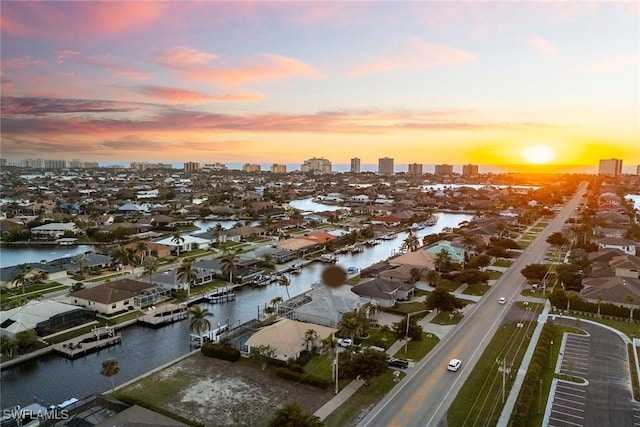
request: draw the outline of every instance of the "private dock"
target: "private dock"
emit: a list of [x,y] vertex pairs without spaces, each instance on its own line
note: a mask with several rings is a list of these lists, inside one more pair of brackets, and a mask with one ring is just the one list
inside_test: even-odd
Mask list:
[[175,305],[177,304],[167,304],[157,307],[153,306],[144,316],[138,318],[138,322],[148,326],[155,327],[185,319],[189,316],[187,312],[188,308],[185,304]]
[[91,332],[61,343],[56,344],[53,346],[55,350],[67,357],[72,358],[83,356],[88,353],[99,349],[117,344],[121,341],[121,334],[116,332],[113,327],[105,326],[107,327],[94,328]]
[[219,289],[211,293],[204,295],[204,299],[210,303],[220,303],[232,301],[235,301],[236,297],[236,293],[231,289],[225,288],[223,289]]

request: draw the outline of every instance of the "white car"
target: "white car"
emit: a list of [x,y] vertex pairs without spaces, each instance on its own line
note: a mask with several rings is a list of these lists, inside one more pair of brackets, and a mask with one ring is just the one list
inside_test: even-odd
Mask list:
[[459,370],[461,366],[461,360],[457,359],[452,359],[449,363],[447,367],[448,372],[449,371],[453,371],[454,372]]
[[351,345],[352,345],[352,340],[349,338],[346,338],[342,339],[338,339],[338,342],[339,346],[343,347],[347,347]]
[[498,299],[498,303],[500,304],[504,304],[506,303],[506,299],[505,297],[501,297]]

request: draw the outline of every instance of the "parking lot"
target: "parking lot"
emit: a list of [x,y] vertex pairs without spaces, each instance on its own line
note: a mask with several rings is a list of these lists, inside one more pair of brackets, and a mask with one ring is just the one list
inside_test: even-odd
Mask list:
[[[625,338],[611,329],[583,320],[579,327],[588,334],[584,335],[565,333],[555,369],[556,375],[563,378],[554,379],[550,392],[543,425],[557,427],[598,426],[640,426],[640,404],[633,399],[629,366]],[[575,319],[555,318],[553,322],[575,327]]]

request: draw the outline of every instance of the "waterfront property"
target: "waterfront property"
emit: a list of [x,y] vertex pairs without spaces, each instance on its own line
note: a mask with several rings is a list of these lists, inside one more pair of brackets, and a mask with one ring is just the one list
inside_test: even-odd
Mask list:
[[148,309],[143,316],[138,318],[138,322],[150,326],[155,327],[185,319],[189,316],[187,312],[188,308],[186,304],[164,304],[158,307],[153,307]]
[[58,266],[40,263],[27,263],[6,267],[0,269],[0,285],[5,288],[12,289],[24,284],[25,283],[17,283],[21,280],[26,281],[49,280],[53,281],[63,279],[67,277],[67,270]]
[[170,294],[167,290],[149,283],[128,279],[122,279],[113,282],[109,282],[90,288],[83,289],[69,294],[72,303],[84,307],[94,310],[105,315],[111,315],[130,310],[146,307],[168,298]]
[[121,341],[121,334],[117,332],[116,333],[112,327],[102,327],[98,328],[94,328],[91,332],[54,345],[54,349],[65,356],[71,358],[75,358],[96,350],[114,345]]
[[0,311],[0,334],[4,337],[11,338],[21,332],[28,330],[35,330],[39,336],[44,336],[52,334],[87,323],[95,320],[95,313],[91,311],[79,308],[73,305],[67,304],[52,300],[46,300],[40,301],[32,300],[21,306],[5,311]]

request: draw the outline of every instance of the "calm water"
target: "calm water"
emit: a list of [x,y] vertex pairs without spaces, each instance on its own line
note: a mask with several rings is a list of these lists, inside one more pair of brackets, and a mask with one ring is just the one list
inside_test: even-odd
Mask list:
[[295,200],[288,203],[293,208],[300,210],[304,212],[311,212],[334,211],[339,210],[344,208],[340,206],[324,204],[313,202],[312,198],[305,199]]
[[631,199],[634,203],[634,205],[636,209],[640,209],[640,195],[627,195],[626,198]]
[[[121,371],[115,378],[116,385],[121,384],[189,352],[188,333],[188,321],[182,321],[159,329],[152,329],[136,325],[123,329],[122,343],[116,346],[74,361],[70,361],[54,354],[2,371],[0,407],[5,408],[9,406],[31,402],[34,397],[47,403],[59,403],[71,397],[84,397],[95,392],[103,392],[110,388],[110,380],[100,375],[101,363],[108,358],[118,358]],[[258,309],[277,296],[286,298],[286,288],[275,284],[260,289],[246,288],[238,292],[236,302],[206,306],[214,315],[212,322],[230,322],[233,326],[256,318]],[[338,264],[345,268],[351,267],[365,268],[374,263],[386,259],[398,250],[407,233],[401,233],[393,240],[384,241],[379,245],[368,248],[363,253],[339,255]],[[292,296],[309,290],[312,284],[320,280],[324,265],[316,263],[307,267],[298,275],[292,275],[288,293]],[[460,222],[471,220],[471,215],[455,214],[437,214],[439,221],[435,226],[425,228],[414,233],[419,237],[441,231],[444,227],[456,227]]]
[[79,245],[77,246],[45,246],[23,247],[4,247],[0,248],[0,267],[11,266],[29,262],[51,261],[56,259],[81,254],[95,249],[92,245]]

